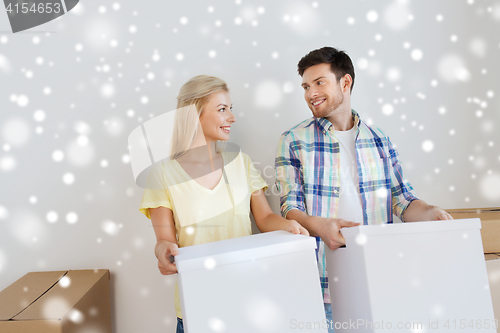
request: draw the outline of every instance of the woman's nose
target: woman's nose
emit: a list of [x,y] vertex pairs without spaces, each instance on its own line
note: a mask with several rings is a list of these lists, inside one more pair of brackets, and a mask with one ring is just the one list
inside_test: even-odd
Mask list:
[[230,115],[228,119],[227,120],[232,123],[236,122],[236,119],[232,110],[230,111]]

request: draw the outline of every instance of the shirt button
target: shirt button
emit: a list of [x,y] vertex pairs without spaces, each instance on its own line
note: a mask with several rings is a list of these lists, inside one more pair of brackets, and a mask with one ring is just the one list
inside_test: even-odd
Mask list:
[[334,190],[334,193],[339,193],[339,191],[338,190]]

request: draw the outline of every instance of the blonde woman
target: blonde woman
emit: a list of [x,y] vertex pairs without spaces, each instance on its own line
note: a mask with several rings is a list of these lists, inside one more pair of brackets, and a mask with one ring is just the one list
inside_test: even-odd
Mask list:
[[[272,212],[264,193],[267,186],[253,165],[249,157],[245,153],[224,151],[224,142],[228,140],[232,126],[236,120],[232,110],[232,103],[226,83],[217,77],[201,75],[194,77],[184,84],[179,94],[172,141],[171,160],[156,166],[148,175],[148,186],[144,193],[140,208],[141,212],[151,219],[157,240],[155,251],[160,272],[165,275],[178,273],[175,265],[169,258],[178,254],[178,247],[182,247],[251,235],[250,210],[253,214],[257,226],[261,232],[284,230],[297,234],[309,235],[307,230],[294,220],[287,220]],[[176,285],[174,300],[177,318],[177,332],[184,332],[178,290]]]

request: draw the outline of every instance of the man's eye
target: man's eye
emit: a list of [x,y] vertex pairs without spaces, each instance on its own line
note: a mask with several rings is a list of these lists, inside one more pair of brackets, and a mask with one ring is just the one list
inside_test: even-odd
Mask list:
[[325,83],[322,81],[318,81],[318,85],[321,85]]
[[306,86],[303,87],[304,90],[308,90],[310,88]]

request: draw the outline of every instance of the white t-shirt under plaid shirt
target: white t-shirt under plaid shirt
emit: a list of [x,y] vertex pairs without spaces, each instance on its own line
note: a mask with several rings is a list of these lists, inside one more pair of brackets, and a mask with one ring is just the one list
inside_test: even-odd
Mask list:
[[[310,215],[328,218],[337,218],[341,182],[339,156],[341,151],[330,120],[312,117],[302,122],[282,135],[278,144],[275,163],[276,171],[276,185],[280,195],[281,212],[284,218],[291,209],[298,209]],[[402,169],[397,152],[388,138],[380,129],[366,125],[352,109],[353,120],[357,130],[355,145],[359,183],[359,191],[361,198],[363,214],[363,223],[367,225],[393,223],[393,214],[401,219],[405,210],[413,200],[418,199],[411,185],[403,176]],[[325,303],[330,303],[325,259],[324,242],[317,236],[317,257],[323,295]]]

